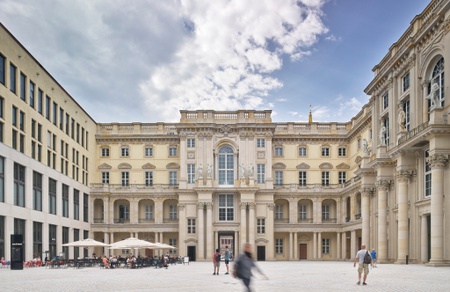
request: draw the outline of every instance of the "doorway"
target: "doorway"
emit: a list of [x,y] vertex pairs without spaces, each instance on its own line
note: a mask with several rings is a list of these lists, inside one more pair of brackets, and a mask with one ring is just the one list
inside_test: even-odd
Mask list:
[[307,244],[300,244],[299,247],[299,259],[302,260],[307,260]]
[[265,251],[265,246],[257,246],[257,261],[264,261],[266,260]]
[[189,261],[196,261],[196,246],[187,246],[187,256],[189,257]]
[[227,247],[228,247],[229,250],[231,254],[231,257],[234,258],[235,256],[235,251],[234,240],[235,240],[234,236],[234,232],[218,232],[218,242],[219,246],[214,248],[214,249],[218,248],[221,253],[224,253]]

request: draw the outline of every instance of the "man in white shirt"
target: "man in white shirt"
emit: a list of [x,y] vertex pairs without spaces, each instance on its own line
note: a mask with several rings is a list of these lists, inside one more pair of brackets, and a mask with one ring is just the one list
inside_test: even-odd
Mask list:
[[[361,283],[361,275],[364,269],[363,285],[367,285],[366,281],[368,273],[369,273],[369,265],[370,264],[364,263],[364,258],[367,253],[368,253],[370,257],[370,253],[367,251],[365,243],[361,245],[361,250],[358,251],[354,260],[354,268],[356,265],[357,260],[359,264],[358,269],[358,280],[357,284],[360,285]],[[371,261],[370,265],[372,265]]]

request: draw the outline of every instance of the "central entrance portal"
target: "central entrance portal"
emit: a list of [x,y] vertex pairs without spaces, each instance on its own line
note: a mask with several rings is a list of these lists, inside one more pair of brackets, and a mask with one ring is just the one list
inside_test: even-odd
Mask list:
[[227,245],[231,254],[231,258],[234,259],[235,255],[235,249],[234,240],[235,240],[234,236],[234,232],[218,232],[218,240],[219,246],[218,246],[220,253],[224,254],[225,250]]

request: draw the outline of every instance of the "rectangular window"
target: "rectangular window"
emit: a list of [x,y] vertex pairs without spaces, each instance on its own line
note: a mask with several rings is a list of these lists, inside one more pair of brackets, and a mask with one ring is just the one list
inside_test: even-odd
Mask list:
[[145,205],[145,221],[150,221],[154,220],[154,209],[153,205]]
[[146,171],[145,174],[145,185],[148,186],[153,186],[153,171]]
[[265,164],[257,164],[257,183],[261,184],[264,183],[265,183]]
[[43,224],[39,222],[33,222],[33,255],[37,255],[41,256],[43,251],[42,247],[43,235]]
[[308,219],[307,214],[307,205],[299,205],[299,213],[298,217],[299,221],[304,221]]
[[74,189],[73,194],[73,204],[74,202],[73,208],[73,212],[74,212],[73,216],[75,220],[79,220],[80,209],[80,205],[79,190]]
[[51,112],[51,99],[50,97],[46,95],[46,106],[45,117],[49,120],[50,120]]
[[257,147],[260,148],[264,148],[265,146],[265,139],[263,138],[257,138]]
[[42,211],[42,174],[41,174],[37,172],[33,171],[33,209],[38,211]]
[[89,222],[89,195],[85,193],[84,192],[83,199],[83,218],[84,222]]
[[322,220],[330,220],[330,205],[326,204],[323,204],[322,207]]
[[69,186],[68,186],[64,184],[62,186],[62,216],[68,218],[69,216]]
[[169,156],[173,157],[176,156],[177,156],[177,147],[172,147],[174,146],[170,147],[169,148]]
[[283,147],[275,147],[275,151],[274,152],[275,156],[283,156]]
[[10,90],[11,92],[16,93],[16,68],[11,62],[10,64]]
[[265,234],[265,219],[263,218],[258,218],[257,221],[257,233],[260,234]]
[[110,173],[108,172],[102,172],[102,184],[109,184],[110,178]]
[[57,103],[53,102],[53,110],[52,114],[53,113],[52,117],[53,121],[52,121],[55,126],[57,125],[57,119],[58,111],[58,107]]
[[174,186],[178,185],[177,178],[177,171],[170,171],[169,174],[169,184],[170,186]]
[[194,183],[195,183],[195,164],[188,164],[187,167],[187,182],[191,184]]
[[330,148],[328,147],[322,147],[321,152],[322,156],[328,157],[329,155],[330,157]]
[[25,167],[17,163],[14,163],[14,205],[22,207],[25,207]]
[[283,205],[277,205],[279,204],[275,205],[275,220],[282,220],[283,218]]
[[50,178],[49,179],[49,213],[55,215],[56,215],[56,207],[57,193],[56,195],[57,189],[57,185],[56,181]]
[[24,101],[26,101],[26,77],[21,71],[20,76],[20,98]]
[[151,147],[146,147],[145,150],[145,156],[148,157],[153,157],[153,148]]
[[6,63],[5,60],[6,60],[4,56],[0,54],[0,83],[4,85],[5,85],[5,81],[6,71],[5,67]]
[[104,157],[109,157],[109,148],[102,148],[101,151],[101,156]]
[[37,106],[38,113],[43,114],[43,91],[40,89],[38,89]]
[[[174,246],[172,247],[176,247],[177,246],[177,242],[176,244],[177,241],[176,238],[169,238],[169,245]],[[177,254],[177,249],[170,249],[169,252],[171,254]]]
[[338,176],[339,176],[338,179],[338,183],[341,184],[345,184],[347,180],[346,177],[346,172],[344,171],[339,171]]
[[64,131],[64,112],[63,108],[60,107],[59,122],[59,127],[61,131]]
[[405,113],[405,129],[406,131],[410,131],[411,125],[410,108],[410,100],[406,100],[403,104],[403,109]]
[[1,157],[0,155],[0,202],[4,202],[5,201],[5,197],[4,178],[5,173],[4,162],[5,161],[4,157]]
[[330,184],[329,176],[329,172],[327,171],[323,171],[322,174],[322,186],[329,186]]
[[5,105],[4,101],[4,97],[3,99],[0,95],[0,118],[4,118],[4,103]]
[[129,155],[129,148],[127,147],[122,147],[121,150],[121,156],[124,157],[128,157]]
[[330,252],[330,239],[325,238],[323,239],[322,240],[322,254],[329,254]]
[[195,146],[195,139],[193,138],[188,138],[187,141],[187,148],[194,148]]
[[385,93],[383,96],[383,101],[382,99],[383,105],[382,110],[383,108],[383,110],[388,108],[389,106],[389,97],[388,93]]
[[300,147],[299,149],[298,147],[299,153],[298,155],[304,157],[307,155],[306,147]]
[[283,245],[283,239],[279,238],[276,238],[275,245],[275,250],[276,254],[283,254],[284,250]]
[[385,142],[384,146],[385,145],[389,145],[390,138],[389,135],[390,137],[389,122],[389,118],[387,117],[383,119],[383,124],[385,128],[384,136]]
[[25,113],[21,111],[19,113],[19,128],[21,131],[25,131]]
[[[64,227],[63,225],[62,230],[62,243],[63,245],[67,243],[69,243],[69,227]],[[64,257],[67,261],[69,254],[69,247],[67,246],[63,246],[62,249],[64,256]]]
[[219,221],[234,221],[234,195],[232,194],[219,194]]
[[430,197],[432,188],[431,181],[432,176],[431,169],[431,165],[429,161],[428,162],[429,156],[429,150],[426,150],[424,154],[424,175],[425,197]]
[[30,107],[34,108],[35,106],[35,85],[31,80],[29,83],[29,103]]
[[[73,241],[79,241],[80,239],[80,230],[75,228],[73,230]],[[74,254],[73,258],[76,259],[78,259],[80,256],[80,252],[79,254],[80,249],[78,247],[74,247]]]
[[17,122],[18,116],[17,118],[18,108],[14,106],[12,108],[12,114],[11,118],[12,124],[14,127],[17,127],[18,123]]
[[410,87],[410,73],[408,72],[407,74],[402,77],[402,92],[406,92]]
[[195,219],[186,219],[188,220],[187,223],[187,229],[188,227],[187,233],[190,234],[195,234],[196,232],[196,223]]
[[75,121],[72,117],[71,119],[71,138],[74,139],[75,135]]
[[307,184],[307,172],[305,171],[299,171],[299,186],[306,186]]
[[129,172],[121,172],[121,182],[122,186],[129,186]]
[[339,147],[338,150],[338,156],[341,157],[345,157],[346,155],[346,147]]
[[178,219],[177,212],[177,206],[175,205],[169,205],[169,218],[170,220],[174,220]]
[[69,114],[66,113],[65,118],[65,131],[67,135],[69,135],[70,129],[70,118]]
[[283,184],[283,171],[278,170],[276,171],[275,172],[275,179],[274,184],[277,186],[282,186]]

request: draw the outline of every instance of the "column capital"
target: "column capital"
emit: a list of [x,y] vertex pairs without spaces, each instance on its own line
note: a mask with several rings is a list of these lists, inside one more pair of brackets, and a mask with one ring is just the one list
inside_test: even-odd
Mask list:
[[378,190],[385,191],[389,190],[391,185],[391,181],[387,180],[378,180],[375,185]]
[[198,202],[197,205],[197,209],[204,209],[205,204],[203,203],[205,202]]
[[211,202],[205,202],[207,203],[203,203],[205,204],[207,209],[212,209],[213,207],[213,203]]
[[405,170],[400,170],[396,172],[396,179],[400,182],[408,182],[410,178],[414,175],[414,173],[413,171]]
[[364,187],[360,189],[360,190],[362,197],[369,197],[373,194],[375,189],[373,188],[368,187]]
[[180,210],[184,210],[185,206],[185,204],[180,203],[178,204],[177,205],[178,209]]
[[248,202],[249,209],[255,209],[256,203],[252,202],[250,202],[249,204]]
[[449,161],[448,155],[440,154],[436,154],[429,156],[426,160],[431,166],[431,168],[444,168],[448,165],[448,161]]
[[249,203],[246,202],[242,202],[239,204],[241,209],[246,209],[247,208],[247,204]]

